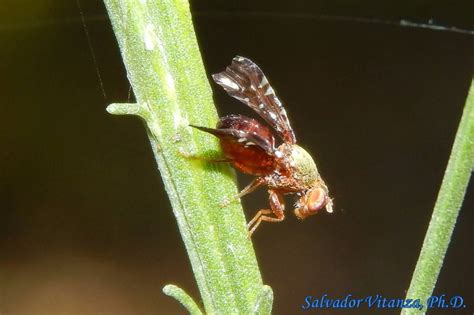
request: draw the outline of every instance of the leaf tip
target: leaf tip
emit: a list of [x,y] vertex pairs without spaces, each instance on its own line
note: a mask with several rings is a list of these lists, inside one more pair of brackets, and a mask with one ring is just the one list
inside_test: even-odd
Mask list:
[[186,308],[191,315],[202,315],[202,313],[195,301],[182,289],[175,285],[169,284],[165,286],[164,286],[162,290],[164,294],[168,295],[168,296],[172,297],[182,304],[184,308]]
[[107,105],[106,111],[111,114],[116,115],[133,115],[141,117],[145,119],[146,119],[147,115],[147,110],[145,106],[141,106],[140,104],[132,103],[113,103],[108,106]]

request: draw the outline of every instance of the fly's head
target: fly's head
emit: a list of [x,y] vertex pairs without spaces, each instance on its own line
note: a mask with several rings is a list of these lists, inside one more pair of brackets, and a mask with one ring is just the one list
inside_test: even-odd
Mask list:
[[333,211],[333,204],[332,200],[329,196],[327,186],[322,181],[318,181],[312,188],[304,192],[296,204],[294,212],[297,218],[302,220],[306,218],[319,212],[320,209],[326,208],[327,212],[332,213]]

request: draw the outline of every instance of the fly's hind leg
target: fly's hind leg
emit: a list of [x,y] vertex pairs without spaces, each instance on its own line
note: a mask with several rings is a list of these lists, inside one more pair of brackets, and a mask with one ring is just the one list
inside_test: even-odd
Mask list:
[[[267,209],[263,209],[259,210],[252,220],[246,225],[249,230],[249,239],[254,232],[262,221],[271,222],[279,222],[283,221],[285,217],[284,214],[285,204],[282,195],[277,193],[273,190],[269,190],[269,198],[271,210]],[[275,217],[268,216],[273,213]]]

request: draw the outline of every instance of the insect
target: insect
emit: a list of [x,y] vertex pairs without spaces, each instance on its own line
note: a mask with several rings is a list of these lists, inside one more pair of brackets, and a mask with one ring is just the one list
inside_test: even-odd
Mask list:
[[254,180],[239,193],[235,198],[240,198],[264,185],[268,186],[270,209],[260,209],[248,224],[249,236],[255,231],[262,221],[271,222],[279,222],[285,219],[285,206],[283,195],[288,194],[296,194],[298,198],[294,211],[297,218],[302,219],[315,214],[322,208],[326,208],[327,212],[333,212],[333,203],[329,195],[328,187],[321,177],[314,161],[310,154],[296,143],[296,139],[283,106],[260,68],[252,61],[244,57],[236,56],[226,70],[212,76],[215,82],[223,87],[228,94],[249,106],[269,124],[283,141],[282,145],[276,146],[275,138],[270,129],[256,120],[242,115],[228,115],[220,118],[215,129],[197,126],[193,127],[211,134],[219,138],[221,147],[225,158],[221,161],[230,163],[237,169],[243,172],[257,176]]

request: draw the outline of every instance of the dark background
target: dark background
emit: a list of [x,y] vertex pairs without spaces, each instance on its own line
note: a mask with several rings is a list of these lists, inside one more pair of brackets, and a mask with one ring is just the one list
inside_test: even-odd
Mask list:
[[[193,0],[192,7],[196,31],[208,74],[222,70],[236,53],[251,58],[263,68],[286,107],[300,143],[313,154],[335,200],[335,214],[324,213],[299,223],[290,212],[283,224],[263,224],[252,238],[265,283],[271,285],[275,293],[274,314],[300,313],[306,295],[357,296],[380,293],[388,297],[404,298],[440,185],[472,75],[474,46],[473,35],[387,25],[373,20],[411,21],[474,29],[474,2],[416,1],[399,2],[304,1],[240,1],[236,4]],[[141,122],[134,118],[109,116],[104,109],[110,102],[127,102],[129,87],[117,45],[102,1],[80,0],[97,65],[96,70],[76,1],[2,1],[0,9],[0,311],[1,315],[34,314],[185,314],[181,306],[160,292],[165,283],[177,283],[199,300],[199,294]],[[474,310],[474,252],[473,248],[474,196],[471,183],[435,292],[462,295],[469,307],[456,311],[433,311],[429,314],[472,314]],[[220,113],[252,113],[213,84]],[[243,199],[248,219],[268,201],[264,190]],[[369,311],[363,309],[315,312],[310,314],[395,314],[399,311]],[[369,18],[373,23],[342,19],[334,16]],[[101,72],[105,99],[96,73]]]

